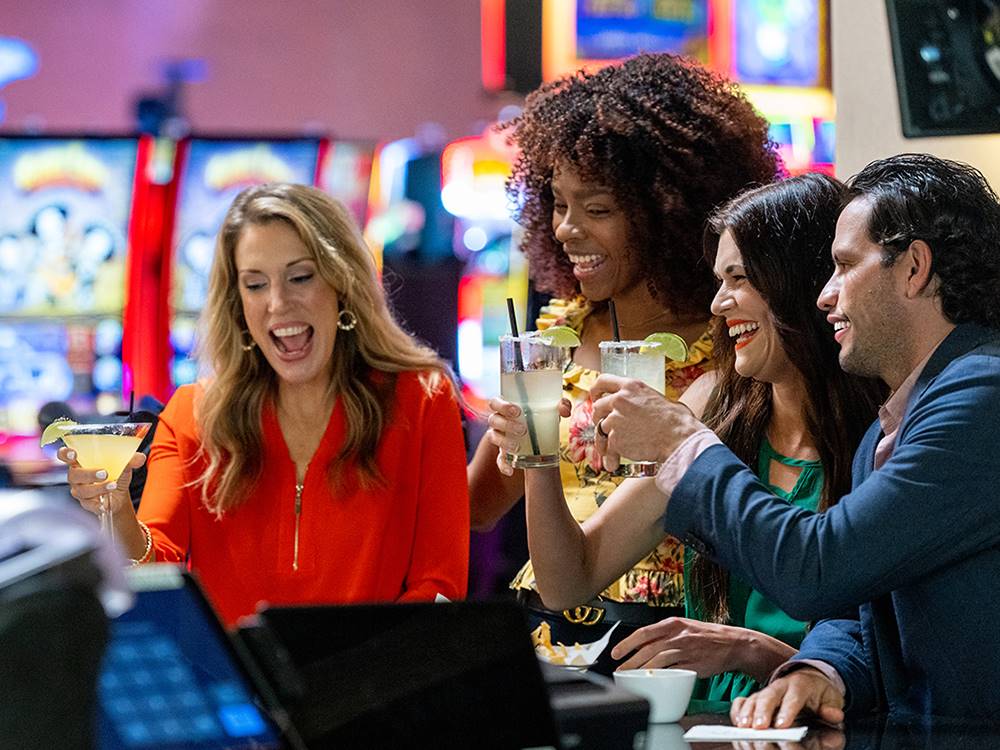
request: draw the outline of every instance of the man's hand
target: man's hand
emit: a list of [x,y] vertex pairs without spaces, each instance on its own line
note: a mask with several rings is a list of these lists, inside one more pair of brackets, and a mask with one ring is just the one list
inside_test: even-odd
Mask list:
[[617,669],[659,668],[674,667],[696,671],[700,679],[728,671],[744,672],[763,682],[779,666],[795,655],[796,650],[776,639],[753,630],[680,617],[671,617],[639,629],[625,638],[612,649],[611,656],[616,660],[632,655]]
[[829,724],[838,724],[844,721],[844,698],[833,684],[819,670],[804,667],[775,680],[764,689],[746,698],[735,698],[730,713],[730,718],[734,726],[762,729],[771,727],[786,728],[791,726],[801,712],[805,712]]
[[704,426],[692,416],[687,407],[670,401],[654,389],[642,382],[611,375],[601,375],[595,382],[590,393],[594,402],[593,415],[596,449],[603,457],[605,470],[612,471],[616,470],[622,457],[634,460],[665,461],[683,441]]

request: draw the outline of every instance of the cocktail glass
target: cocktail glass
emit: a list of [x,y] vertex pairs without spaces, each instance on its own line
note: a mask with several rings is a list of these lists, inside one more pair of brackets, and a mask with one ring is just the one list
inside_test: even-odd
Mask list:
[[[124,470],[151,427],[149,422],[125,422],[121,423],[89,424],[77,424],[66,427],[63,432],[62,439],[66,446],[76,452],[77,460],[81,467],[91,470],[105,470],[107,474],[107,481],[116,481]],[[113,538],[113,517],[110,498],[107,494],[100,494],[100,510],[98,515],[101,529]]]
[[[639,380],[663,394],[665,390],[665,356],[661,347],[642,341],[604,341],[599,344],[601,355],[601,371],[605,373]],[[658,462],[632,461],[623,457],[616,475],[632,477],[655,476],[660,467]]]
[[501,398],[516,404],[522,409],[521,421],[526,425],[527,431],[516,451],[507,457],[515,468],[537,468],[559,466],[559,404],[562,397],[562,373],[569,354],[569,348],[550,345],[530,332],[517,337],[506,335],[500,337],[501,371]]

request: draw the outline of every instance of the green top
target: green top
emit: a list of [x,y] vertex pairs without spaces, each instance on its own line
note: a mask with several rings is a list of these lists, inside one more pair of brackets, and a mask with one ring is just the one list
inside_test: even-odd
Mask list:
[[[762,442],[758,455],[757,476],[779,497],[798,507],[812,511],[817,509],[822,494],[824,478],[821,462],[789,458],[777,453],[765,438]],[[806,632],[807,623],[793,619],[742,580],[730,574],[729,585],[729,607],[732,625],[757,630],[798,648]],[[728,711],[728,703],[737,697],[749,695],[762,687],[754,679],[744,673],[726,672],[697,682],[693,696],[695,700],[717,702],[719,711]],[[801,471],[792,491],[786,491],[769,483],[770,468],[772,460],[791,467],[800,467]],[[706,620],[705,616],[690,598],[689,589],[685,587],[685,603],[687,616],[693,619]],[[685,548],[684,575],[688,580],[693,555]]]

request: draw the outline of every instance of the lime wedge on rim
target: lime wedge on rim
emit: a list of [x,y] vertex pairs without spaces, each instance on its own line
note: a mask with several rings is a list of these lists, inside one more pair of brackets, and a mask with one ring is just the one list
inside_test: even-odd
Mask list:
[[46,427],[41,436],[40,446],[44,446],[62,438],[68,428],[77,425],[78,423],[66,417],[60,417],[55,420]]
[[687,360],[689,353],[688,346],[683,338],[676,334],[664,332],[652,333],[644,339],[644,345],[641,350],[656,348],[661,350],[668,359],[681,362]]
[[576,331],[567,326],[556,325],[537,332],[536,337],[543,340],[547,344],[551,346],[562,347],[578,347],[582,343]]

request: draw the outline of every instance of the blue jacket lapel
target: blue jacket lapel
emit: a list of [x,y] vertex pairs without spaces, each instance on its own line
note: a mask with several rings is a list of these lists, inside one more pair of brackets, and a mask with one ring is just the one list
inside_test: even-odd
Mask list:
[[874,466],[874,458],[877,445],[883,434],[880,422],[876,419],[867,431],[856,451],[852,469],[852,487],[856,488],[872,473]]
[[973,324],[960,324],[940,344],[919,376],[906,408],[903,419],[900,424],[900,435],[904,427],[912,406],[927,388],[949,363],[985,343],[992,341],[996,342],[1000,337],[996,331]]

